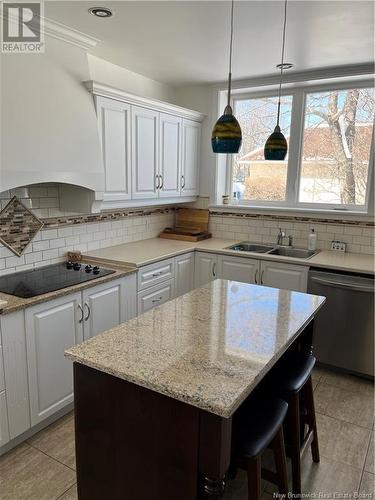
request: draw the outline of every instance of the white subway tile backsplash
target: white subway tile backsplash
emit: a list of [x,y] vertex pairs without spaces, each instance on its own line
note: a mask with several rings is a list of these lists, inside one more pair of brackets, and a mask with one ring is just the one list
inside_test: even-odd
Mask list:
[[48,240],[53,239],[58,237],[58,233],[57,230],[53,229],[51,230],[42,230],[42,240]]
[[39,251],[49,249],[49,240],[44,240],[40,241],[37,241],[32,243],[32,247],[33,251]]

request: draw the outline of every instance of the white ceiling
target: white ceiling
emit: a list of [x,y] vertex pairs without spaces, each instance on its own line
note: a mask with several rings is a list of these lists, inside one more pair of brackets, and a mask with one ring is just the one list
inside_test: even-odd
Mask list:
[[[92,54],[154,79],[177,86],[186,84],[222,81],[227,77],[230,1],[100,1],[45,1],[45,16],[58,21],[102,40],[92,52]],[[286,59],[294,63],[296,71],[332,66],[371,62],[374,57],[374,5],[373,1],[290,0],[288,4]],[[279,61],[283,10],[283,1],[237,1],[235,5],[235,28],[233,70],[233,78],[240,79],[270,74],[276,71],[275,66]],[[90,6],[106,5],[115,11],[115,15],[109,19],[99,19],[87,13]]]

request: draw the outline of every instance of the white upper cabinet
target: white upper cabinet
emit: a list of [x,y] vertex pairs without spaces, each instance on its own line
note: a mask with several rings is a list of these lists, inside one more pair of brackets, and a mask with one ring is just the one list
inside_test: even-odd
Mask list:
[[175,116],[161,113],[160,116],[160,157],[158,182],[159,190],[159,197],[176,197],[180,195],[181,163],[181,148],[182,126],[182,119]]
[[181,182],[181,196],[194,196],[198,195],[199,187],[199,171],[200,147],[201,125],[197,122],[189,120],[183,120],[183,156]]
[[158,156],[159,150],[159,113],[154,111],[139,107],[132,106],[132,127],[133,131],[132,138],[132,174],[133,182],[132,195],[133,199],[147,199],[158,198],[158,166],[159,160]]
[[93,82],[86,82],[86,86],[95,95],[99,130],[105,174],[105,193],[96,193],[96,200],[103,200],[103,208],[118,208],[142,204],[149,205],[164,203],[175,203],[179,201],[193,201],[199,192],[199,174],[201,123],[204,118],[203,114],[167,103],[137,96]]
[[131,131],[130,104],[120,102],[110,99],[101,97],[97,99],[97,109],[99,132],[101,143],[103,161],[105,173],[105,192],[104,199],[110,201],[115,199],[122,200],[130,200],[132,195],[131,190]]

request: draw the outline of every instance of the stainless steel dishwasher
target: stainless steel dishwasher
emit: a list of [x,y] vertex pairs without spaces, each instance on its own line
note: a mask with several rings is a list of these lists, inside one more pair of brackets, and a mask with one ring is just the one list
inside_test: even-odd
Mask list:
[[313,294],[325,296],[327,299],[325,304],[315,319],[314,328],[314,352],[318,362],[345,370],[354,373],[370,377],[374,377],[374,278],[338,272],[327,272],[323,270],[316,270],[312,269],[309,273],[308,292]]

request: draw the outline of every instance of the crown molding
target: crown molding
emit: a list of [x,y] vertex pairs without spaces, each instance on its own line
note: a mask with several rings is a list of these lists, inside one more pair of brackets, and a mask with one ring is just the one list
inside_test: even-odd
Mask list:
[[83,82],[87,89],[94,95],[108,98],[135,105],[154,109],[161,112],[172,114],[185,118],[197,121],[202,122],[206,116],[205,114],[192,110],[188,109],[172,104],[158,100],[144,97],[129,93],[92,80]]
[[72,28],[68,26],[53,20],[44,17],[44,33],[48,36],[65,42],[76,46],[85,50],[93,49],[101,40],[92,36],[79,31]]
[[[371,77],[375,71],[375,66],[373,62],[341,66],[336,66],[313,69],[299,72],[297,71],[285,71],[283,75],[283,84],[299,84],[307,82],[311,83],[320,81],[325,82],[331,81],[335,79],[353,79]],[[249,89],[260,88],[269,86],[278,85],[280,80],[280,72],[246,79],[232,80],[232,88],[234,92],[238,89]],[[213,88],[217,90],[225,90],[227,87],[227,81],[213,83]]]

